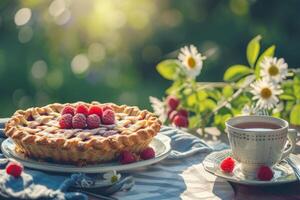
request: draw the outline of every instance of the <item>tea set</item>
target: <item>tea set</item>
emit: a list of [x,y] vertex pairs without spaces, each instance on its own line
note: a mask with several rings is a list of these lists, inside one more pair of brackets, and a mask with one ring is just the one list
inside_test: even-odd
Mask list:
[[[289,123],[282,119],[269,116],[239,116],[230,119],[225,123],[229,141],[230,149],[214,152],[208,155],[203,162],[204,168],[209,172],[233,182],[250,185],[266,185],[279,184],[296,181],[300,163],[300,158],[293,154],[292,153],[296,145],[297,131],[294,129],[289,129]],[[222,162],[226,162],[226,158],[232,158],[234,161],[234,168],[231,170],[225,170],[221,168]],[[267,177],[268,171],[272,173],[270,178],[267,180],[264,178],[260,179],[260,177]],[[267,173],[265,175],[261,173]]]

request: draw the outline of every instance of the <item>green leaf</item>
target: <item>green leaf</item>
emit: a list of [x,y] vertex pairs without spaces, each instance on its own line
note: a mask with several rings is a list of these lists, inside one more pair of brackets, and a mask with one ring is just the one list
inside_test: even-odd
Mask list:
[[255,61],[256,61],[259,54],[260,48],[260,41],[262,37],[259,35],[257,36],[250,41],[247,46],[247,59],[250,66],[253,67],[255,63]]
[[274,55],[276,46],[274,45],[272,45],[263,52],[258,59],[255,67],[255,74],[258,78],[260,76],[260,72],[261,66],[260,67],[262,60],[266,57],[273,57]]
[[166,94],[177,94],[181,89],[182,91],[183,87],[182,81],[179,80],[174,82],[173,83],[166,91]]
[[232,96],[234,92],[233,88],[231,87],[233,86],[228,85],[224,87],[222,92],[224,96],[224,97],[228,98]]
[[294,94],[294,81],[292,80],[287,80],[283,82],[282,81],[281,85],[284,92],[282,93],[285,94],[292,96],[296,96]]
[[202,101],[205,100],[208,96],[208,94],[203,90],[201,90],[197,92],[197,98],[200,100],[198,101]]
[[225,127],[225,122],[233,116],[230,114],[223,114],[225,115],[216,114],[214,117],[214,125],[218,126],[219,128],[224,129]]
[[240,95],[235,99],[231,102],[231,104],[233,108],[237,108],[239,109],[243,108],[245,104],[251,103],[252,100],[248,96],[243,93]]
[[201,121],[201,118],[199,116],[195,115],[196,116],[189,117],[189,127],[190,129],[198,127]]
[[279,112],[275,112],[277,113],[272,113],[272,116],[278,118],[282,117],[281,116],[281,113]]
[[161,62],[156,66],[156,68],[160,75],[166,79],[170,80],[174,80],[178,77],[178,73],[180,65],[180,62],[179,64],[178,60],[173,59],[169,59]]
[[216,105],[215,101],[214,101],[210,99],[207,99],[198,103],[201,105],[199,106],[200,110],[200,112],[203,112],[210,111],[214,110],[217,105]]
[[253,70],[248,67],[244,65],[234,65],[230,67],[225,71],[224,78],[225,81],[234,81],[238,80],[243,77],[249,74],[253,73]]
[[215,101],[219,101],[221,99],[222,95],[222,94],[219,90],[215,89],[211,89],[207,91],[207,95],[211,98],[215,100]]
[[287,94],[283,94],[278,97],[282,100],[293,100],[296,98],[294,96]]
[[189,95],[187,98],[187,106],[192,107],[197,103],[197,99],[196,94],[191,94],[193,95]]
[[291,111],[290,116],[290,123],[294,125],[300,125],[300,104],[298,104],[294,106]]
[[300,76],[295,76],[293,80],[293,88],[295,97],[299,100],[300,98]]

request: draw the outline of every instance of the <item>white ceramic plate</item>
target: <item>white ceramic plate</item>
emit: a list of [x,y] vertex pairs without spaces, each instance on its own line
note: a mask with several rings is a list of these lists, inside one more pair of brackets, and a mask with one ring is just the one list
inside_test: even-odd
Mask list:
[[[220,169],[219,167],[222,160],[229,156],[232,156],[231,150],[224,150],[222,151],[214,152],[210,154],[204,159],[203,164],[204,168],[209,172],[219,177],[221,177],[229,181],[241,184],[250,185],[271,185],[287,183],[296,181],[297,179],[295,175],[293,170],[287,162],[283,161],[281,162],[277,165],[273,167],[274,175],[273,179],[269,181],[262,181],[254,179],[248,179],[243,175],[241,171],[238,162],[232,174],[223,173]],[[293,155],[290,155],[290,157],[293,161],[300,162],[300,160],[297,156]]]
[[45,171],[62,172],[68,172],[72,173],[76,172],[89,173],[98,173],[110,171],[114,170],[119,171],[130,170],[141,167],[147,166],[158,162],[162,160],[168,156],[171,150],[170,143],[170,137],[160,134],[158,134],[152,141],[150,144],[151,147],[154,148],[156,154],[155,158],[124,165],[122,165],[116,161],[102,164],[89,165],[82,167],[72,165],[53,163],[55,162],[39,161],[28,158],[21,154],[19,154],[14,151],[15,147],[13,140],[9,138],[2,142],[1,149],[4,155],[8,158],[12,158],[21,163],[26,167],[34,169],[37,169]]

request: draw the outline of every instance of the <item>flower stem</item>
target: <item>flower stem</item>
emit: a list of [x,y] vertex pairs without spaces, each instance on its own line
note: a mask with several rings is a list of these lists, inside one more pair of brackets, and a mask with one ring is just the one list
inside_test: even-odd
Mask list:
[[207,121],[213,116],[222,108],[229,104],[230,103],[240,95],[244,90],[246,88],[255,80],[255,77],[253,77],[249,83],[250,84],[247,84],[239,88],[231,97],[224,101],[218,104],[218,106],[212,111],[214,112],[209,113],[205,118],[204,120]]

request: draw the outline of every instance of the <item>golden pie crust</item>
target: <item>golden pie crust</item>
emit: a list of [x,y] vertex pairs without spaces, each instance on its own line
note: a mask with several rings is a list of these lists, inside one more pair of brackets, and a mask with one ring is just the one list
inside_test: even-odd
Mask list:
[[[5,126],[5,132],[8,137],[12,138],[16,145],[16,151],[23,153],[30,158],[45,159],[49,159],[57,162],[70,163],[78,165],[83,165],[95,163],[101,163],[117,159],[121,151],[126,150],[134,153],[138,153],[147,147],[153,138],[159,131],[161,127],[161,122],[154,114],[146,110],[141,110],[136,106],[118,105],[110,103],[102,104],[98,102],[87,103],[83,102],[62,104],[56,103],[41,107],[30,108],[26,110],[17,110]],[[80,104],[83,104],[89,107],[91,105],[98,105],[102,106],[107,105],[111,106],[115,113],[116,125],[104,125],[94,129],[60,129],[58,122],[61,110],[67,105],[75,107]]]

